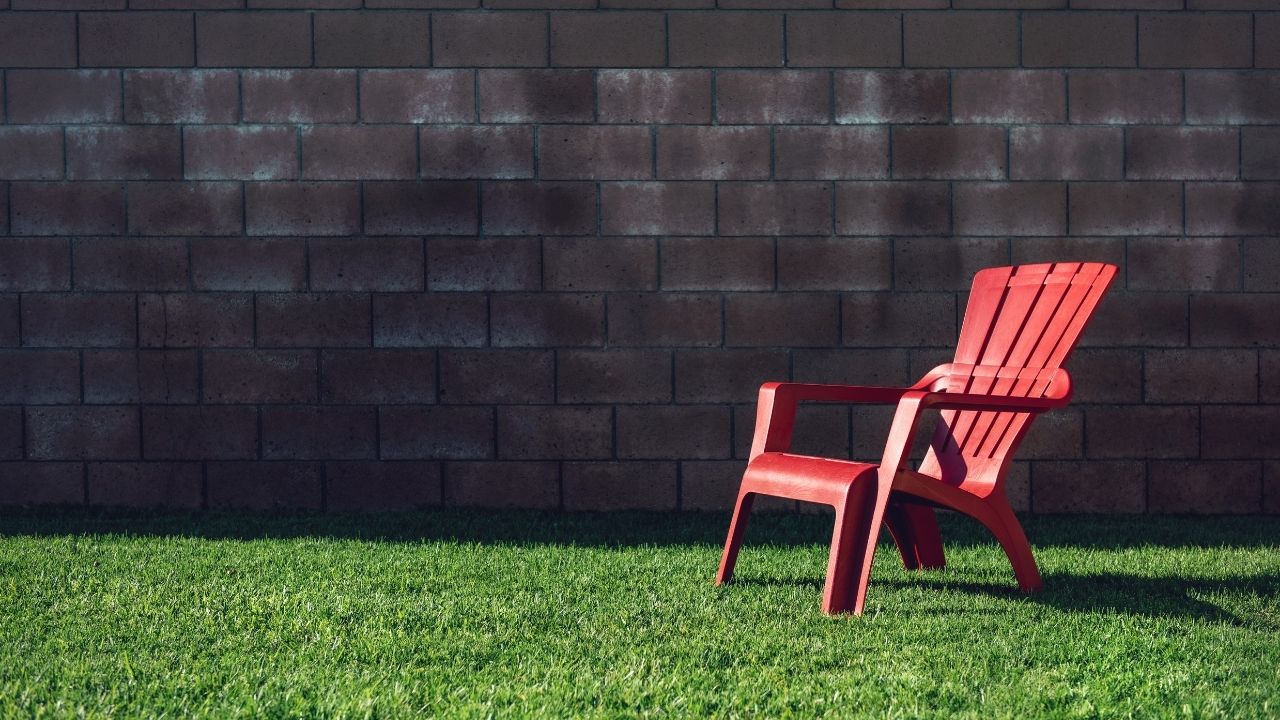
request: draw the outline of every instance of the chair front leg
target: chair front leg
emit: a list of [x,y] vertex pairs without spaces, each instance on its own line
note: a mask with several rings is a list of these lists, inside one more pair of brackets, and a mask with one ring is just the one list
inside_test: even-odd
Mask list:
[[881,463],[874,476],[875,485],[874,490],[870,495],[860,538],[857,586],[852,612],[859,615],[864,611],[866,594],[877,542],[887,508],[895,477],[902,466],[910,447],[924,402],[928,396],[927,392],[914,390],[905,393],[899,401],[891,427]]
[[859,582],[859,563],[863,556],[861,544],[866,534],[862,524],[865,519],[868,499],[872,489],[871,483],[863,480],[857,480],[851,485],[845,498],[835,506],[835,519],[822,605],[823,612],[832,615],[850,612],[860,615],[862,611],[856,600],[865,595],[865,579],[857,588],[854,583]]
[[716,579],[716,585],[723,585],[731,580],[739,551],[746,529],[750,512],[755,498],[755,493],[740,491],[731,522]]

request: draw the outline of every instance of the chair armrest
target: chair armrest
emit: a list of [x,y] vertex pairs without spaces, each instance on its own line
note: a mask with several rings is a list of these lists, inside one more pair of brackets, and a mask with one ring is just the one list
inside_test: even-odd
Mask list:
[[[990,374],[981,366],[946,364],[936,367],[912,386],[903,388],[776,382],[765,383],[759,390],[756,423],[750,460],[765,452],[785,452],[790,448],[796,412],[799,402],[829,402],[851,404],[898,404],[886,449],[885,460],[890,460],[890,449],[895,449],[894,468],[898,467],[914,432],[915,424],[922,411],[929,408],[1021,412],[1041,412],[1066,405],[1071,395],[1070,375],[1064,370],[991,369]],[[944,388],[950,376],[957,372],[1016,383],[1029,383],[1028,392],[1040,385],[1045,388],[1040,397],[1032,397],[984,392],[947,392]]]
[[910,388],[900,388],[869,386],[855,386],[776,382],[765,383],[761,386],[758,397],[756,423],[750,460],[765,452],[784,452],[790,448],[796,412],[799,402],[829,402],[851,404],[897,404],[903,395],[911,390],[930,387],[940,376],[934,371]]
[[[1030,386],[1025,386],[1019,391],[1034,392],[1043,387],[1039,397],[1003,394],[999,392],[948,392],[935,387],[946,379],[934,383],[935,389],[924,390],[913,389],[903,394],[898,404],[880,465],[881,480],[887,482],[900,470],[908,452],[920,417],[925,409],[987,410],[1001,412],[1019,412],[1038,413],[1064,406],[1070,401],[1072,390],[1070,377],[1066,370],[1060,368],[1050,371],[1042,371],[1012,369],[1009,374],[996,376],[1012,382],[1016,388],[1018,383],[1031,382]],[[950,370],[958,366],[941,366]],[[965,370],[973,370],[972,366],[965,366]]]

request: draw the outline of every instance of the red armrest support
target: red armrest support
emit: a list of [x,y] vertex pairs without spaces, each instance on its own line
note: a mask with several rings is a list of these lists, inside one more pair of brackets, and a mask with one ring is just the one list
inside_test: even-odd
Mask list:
[[[771,382],[761,386],[758,399],[756,424],[750,460],[765,452],[786,452],[791,443],[797,406],[801,402],[832,402],[850,404],[895,404],[899,406],[890,435],[890,445],[896,445],[905,431],[907,443],[920,413],[926,408],[1020,412],[1041,412],[1066,405],[1071,395],[1070,375],[1064,370],[1026,370],[1015,368],[992,368],[946,364],[937,367],[915,384],[906,388]],[[1030,383],[1044,387],[1039,397],[981,392],[947,392],[944,388],[950,376],[958,372],[968,375],[1018,383]]]

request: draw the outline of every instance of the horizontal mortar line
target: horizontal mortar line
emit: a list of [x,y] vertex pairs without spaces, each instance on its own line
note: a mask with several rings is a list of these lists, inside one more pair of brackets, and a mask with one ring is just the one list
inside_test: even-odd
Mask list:
[[1081,15],[1167,15],[1171,16],[1240,15],[1270,11],[1260,5],[1252,9],[1212,9],[1198,10],[1132,7],[1126,8],[1029,8],[1012,4],[1006,7],[941,8],[884,7],[880,8],[850,8],[828,7],[802,8],[778,7],[732,8],[718,7],[696,8],[637,8],[615,7],[567,8],[549,5],[524,8],[490,7],[456,8],[328,8],[322,7],[248,8],[113,8],[107,9],[9,8],[16,13],[118,15],[146,13],[163,15],[265,13],[354,15],[375,14],[442,15],[535,14],[687,14],[691,15],[708,14],[805,15],[830,13],[847,14],[932,14],[943,15],[966,14]]
[[0,69],[13,71],[36,70],[57,70],[62,71],[95,70],[131,72],[162,71],[179,71],[204,72],[242,70],[254,72],[276,72],[305,70],[354,72],[364,70],[462,70],[587,72],[593,70],[711,70],[729,71],[842,70],[890,71],[897,70],[1005,70],[1018,72],[1063,70],[1080,71],[1163,71],[1171,72],[1274,74],[1278,68],[1259,68],[1252,66],[1220,66],[1090,65],[1047,64],[1041,65],[994,64],[990,65],[921,64],[855,65],[786,65],[779,63],[757,64],[743,63],[730,65],[671,64],[642,66],[628,65],[464,65],[417,64],[401,65],[308,65],[270,66],[239,65],[235,66],[165,65],[86,65],[4,66]]
[[1205,129],[1273,129],[1276,125],[1256,121],[1247,123],[1174,123],[1140,122],[1110,124],[1091,122],[1036,122],[1026,121],[1002,123],[989,121],[977,122],[885,122],[863,123],[858,122],[794,123],[735,123],[631,122],[555,121],[530,120],[525,122],[486,122],[474,123],[442,122],[438,123],[343,121],[324,122],[306,121],[196,122],[178,122],[158,123],[131,121],[96,121],[84,123],[54,122],[13,122],[0,125],[0,132],[5,128],[65,128],[69,130],[115,128],[266,128],[321,127],[325,128],[392,127],[409,127],[438,129],[546,127],[581,128],[663,128],[667,127],[716,128],[823,128],[952,128],[990,127],[1018,129],[1069,128],[1161,129],[1172,128]]

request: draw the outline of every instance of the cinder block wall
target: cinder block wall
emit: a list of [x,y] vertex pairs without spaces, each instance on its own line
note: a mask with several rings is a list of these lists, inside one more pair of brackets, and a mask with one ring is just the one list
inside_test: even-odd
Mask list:
[[[902,385],[948,357],[972,272],[987,265],[1069,259],[1114,261],[1122,272],[1070,367],[1078,381],[1077,403],[1038,422],[1010,482],[1018,506],[1036,511],[1280,513],[1280,14],[1275,0],[906,0],[732,0],[460,0],[241,0],[0,0],[3,124],[0,138],[0,504],[56,503],[329,509],[484,505],[565,508],[719,509],[729,504],[751,436],[755,388],[767,379]],[[803,412],[798,450],[875,459],[890,417],[885,410],[820,407]]]

